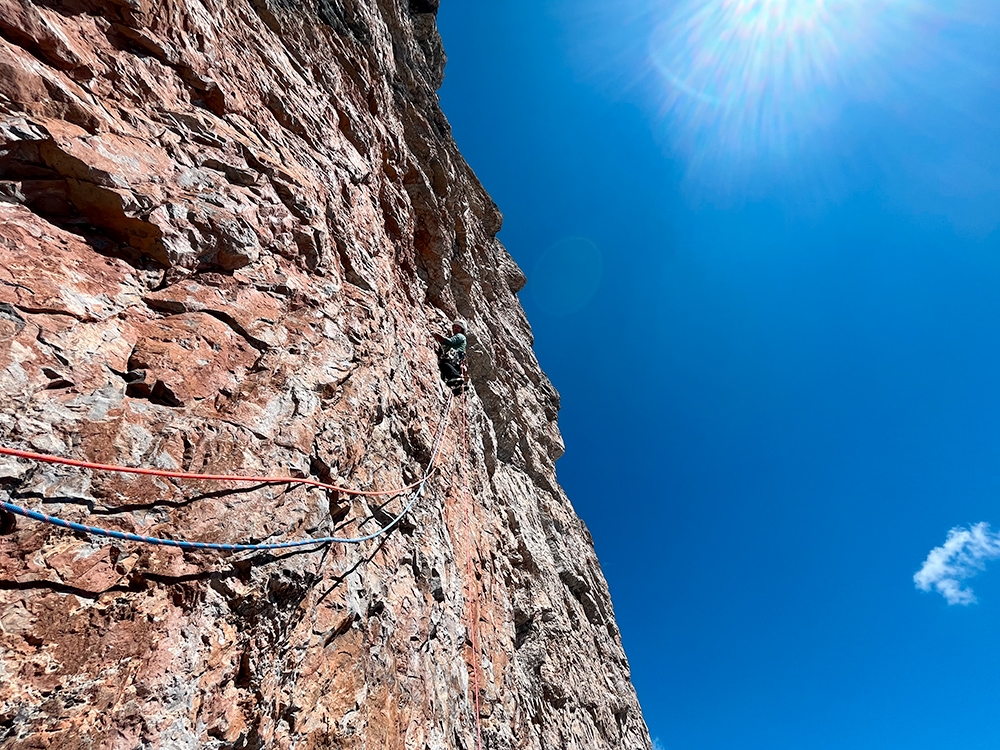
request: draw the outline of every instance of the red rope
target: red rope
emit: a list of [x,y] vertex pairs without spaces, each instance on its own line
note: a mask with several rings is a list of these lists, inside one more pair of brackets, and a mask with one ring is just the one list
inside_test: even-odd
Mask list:
[[[461,471],[466,499],[467,558],[466,565],[466,580],[470,590],[467,603],[470,635],[472,649],[473,695],[474,714],[477,736],[477,750],[482,750],[482,731],[480,711],[480,687],[479,674],[481,663],[481,654],[478,641],[479,596],[473,566],[473,535],[472,526],[473,500],[470,484],[470,478],[466,458],[469,454],[467,399],[463,389],[462,402],[462,425],[463,443]],[[463,378],[463,388],[465,385],[465,362],[462,366]]]
[[380,496],[401,494],[420,485],[423,479],[403,487],[378,491],[366,491],[347,488],[307,478],[269,476],[216,475],[131,467],[95,463],[3,447],[0,447],[0,454],[37,461],[103,471],[195,480],[220,481],[234,481],[261,484],[300,484],[360,496]]

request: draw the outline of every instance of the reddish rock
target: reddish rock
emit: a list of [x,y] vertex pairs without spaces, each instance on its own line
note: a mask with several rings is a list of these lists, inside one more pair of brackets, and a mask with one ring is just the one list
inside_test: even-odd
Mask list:
[[[465,419],[456,405],[435,472],[409,518],[378,541],[280,553],[193,552],[90,537],[21,518],[0,537],[0,745],[4,748],[472,748],[476,742],[476,698],[485,748],[650,748],[607,592],[589,535],[555,480],[554,463],[563,449],[556,422],[558,397],[532,354],[530,330],[516,296],[525,279],[496,238],[503,218],[458,152],[436,98],[445,59],[434,21],[437,0],[357,0],[308,4],[229,0],[207,7],[185,0],[73,0],[61,3],[0,0],[0,432],[0,444],[99,462],[194,472],[313,477],[367,490],[411,483],[429,459],[445,401],[430,334],[458,316],[469,320],[473,344]],[[150,535],[213,542],[253,542],[369,534],[400,510],[406,498],[366,498],[283,484],[221,483],[101,472],[2,458],[0,496],[71,520]]]

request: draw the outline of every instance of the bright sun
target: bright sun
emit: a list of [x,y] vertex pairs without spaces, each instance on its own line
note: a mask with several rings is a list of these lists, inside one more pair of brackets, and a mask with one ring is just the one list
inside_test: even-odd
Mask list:
[[789,153],[802,138],[833,118],[847,95],[865,97],[901,36],[902,18],[916,3],[911,0],[682,0],[655,26],[651,39],[650,60],[668,85],[665,106],[692,147],[745,155],[763,152]]

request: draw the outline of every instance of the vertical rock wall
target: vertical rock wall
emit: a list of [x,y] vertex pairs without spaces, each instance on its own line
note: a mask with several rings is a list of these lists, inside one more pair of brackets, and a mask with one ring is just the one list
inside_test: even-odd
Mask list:
[[[556,421],[558,398],[533,356],[530,330],[516,296],[525,279],[497,239],[501,215],[457,151],[436,97],[446,59],[435,25],[436,0],[0,0],[0,445],[96,461],[197,472],[307,476],[369,490],[412,482],[427,462],[445,403],[428,330],[445,331],[453,316],[468,318],[472,334],[469,396],[453,413],[438,471],[407,521],[378,541],[280,553],[191,552],[90,537],[20,518],[0,539],[0,748],[475,748],[477,696],[484,748],[644,749],[650,746],[591,539],[555,480],[554,462],[563,451]],[[0,498],[66,518],[148,535],[214,542],[259,542],[373,531],[406,500],[352,497],[299,486],[222,483],[112,474],[6,458],[0,461]]]

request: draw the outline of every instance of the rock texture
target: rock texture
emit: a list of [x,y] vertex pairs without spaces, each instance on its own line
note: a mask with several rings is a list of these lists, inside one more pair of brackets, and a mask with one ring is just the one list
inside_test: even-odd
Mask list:
[[[188,552],[89,537],[20,518],[0,539],[0,748],[75,748],[475,748],[477,703],[484,748],[650,748],[592,540],[555,480],[558,398],[532,353],[530,329],[515,295],[526,280],[497,240],[501,215],[458,152],[436,98],[446,58],[435,25],[435,0],[0,0],[0,444],[95,461],[191,471],[311,476],[360,488],[386,488],[412,481],[428,459],[444,403],[430,334],[462,315],[472,328],[471,390],[444,440],[440,469],[408,521],[378,541],[281,554]],[[0,461],[0,497],[74,520],[152,535],[216,542],[271,541],[374,530],[403,502],[358,498],[287,485],[253,486],[113,474],[7,459]]]

